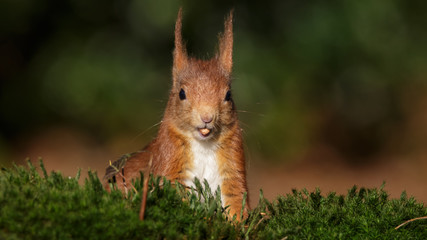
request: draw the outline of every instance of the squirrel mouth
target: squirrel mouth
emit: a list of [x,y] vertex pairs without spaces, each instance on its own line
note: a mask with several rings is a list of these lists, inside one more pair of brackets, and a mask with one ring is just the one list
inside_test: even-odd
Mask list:
[[199,128],[198,130],[200,134],[204,137],[208,137],[210,134],[211,133],[211,129],[207,128]]

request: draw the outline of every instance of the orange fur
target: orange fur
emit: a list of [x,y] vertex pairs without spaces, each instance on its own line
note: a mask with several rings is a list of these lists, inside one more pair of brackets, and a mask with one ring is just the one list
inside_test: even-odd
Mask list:
[[[176,180],[182,183],[189,178],[187,173],[196,166],[190,144],[195,141],[199,141],[210,146],[214,146],[216,159],[221,182],[221,191],[223,198],[224,206],[230,206],[230,214],[240,216],[242,205],[243,195],[247,190],[244,153],[242,143],[242,137],[233,100],[230,96],[231,81],[233,36],[232,27],[232,11],[226,19],[224,34],[220,35],[219,44],[219,52],[215,57],[209,60],[201,60],[188,57],[181,37],[181,25],[182,12],[180,8],[175,28],[175,49],[173,53],[173,67],[172,71],[173,83],[165,113],[156,139],[141,151],[130,156],[123,167],[123,173],[127,181],[139,177],[139,173],[147,168],[149,160],[152,159],[151,172],[156,175],[166,176],[170,180]],[[123,180],[115,171],[118,188],[124,189]],[[207,136],[203,135],[202,129],[209,129]],[[247,204],[244,213],[246,217],[248,208]],[[108,172],[108,168],[106,177],[112,177]]]

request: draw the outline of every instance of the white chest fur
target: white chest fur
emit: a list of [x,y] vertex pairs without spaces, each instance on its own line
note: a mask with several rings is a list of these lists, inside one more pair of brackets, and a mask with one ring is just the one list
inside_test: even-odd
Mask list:
[[214,194],[219,186],[221,186],[222,180],[219,171],[216,152],[217,146],[214,144],[207,142],[202,142],[194,139],[191,143],[191,149],[193,157],[193,161],[192,168],[187,170],[187,179],[183,182],[188,186],[194,186],[194,178],[196,177],[203,183],[205,178],[208,182],[213,194]]

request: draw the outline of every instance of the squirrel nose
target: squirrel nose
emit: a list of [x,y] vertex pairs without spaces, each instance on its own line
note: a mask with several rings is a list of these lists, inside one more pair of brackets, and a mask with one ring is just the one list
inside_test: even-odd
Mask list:
[[200,116],[202,121],[207,124],[211,122],[212,122],[213,118],[213,116],[211,115],[202,115]]

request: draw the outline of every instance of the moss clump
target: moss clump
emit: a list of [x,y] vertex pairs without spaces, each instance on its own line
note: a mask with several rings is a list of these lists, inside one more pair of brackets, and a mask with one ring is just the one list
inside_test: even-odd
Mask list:
[[185,190],[181,185],[169,182],[164,179],[151,177],[149,187],[145,220],[141,222],[138,217],[142,190],[142,181],[138,180],[133,183],[134,189],[125,196],[116,189],[110,192],[105,191],[96,174],[91,172],[83,185],[78,185],[79,173],[73,178],[67,178],[56,172],[48,173],[40,163],[41,175],[31,163],[28,168],[21,167],[3,168],[0,172],[0,239],[181,239],[278,239],[286,237],[292,239],[427,239],[427,221],[423,220],[413,222],[397,230],[393,229],[399,224],[409,219],[427,215],[427,209],[421,204],[403,194],[400,199],[389,199],[383,188],[377,189],[352,188],[345,197],[331,193],[323,196],[319,189],[311,193],[305,190],[299,191],[295,190],[290,194],[278,197],[273,203],[261,197],[259,205],[250,212],[249,218],[241,222],[227,219],[225,212],[228,210],[221,207],[219,192],[214,196],[210,193],[209,186],[196,180],[196,189],[190,192]]

